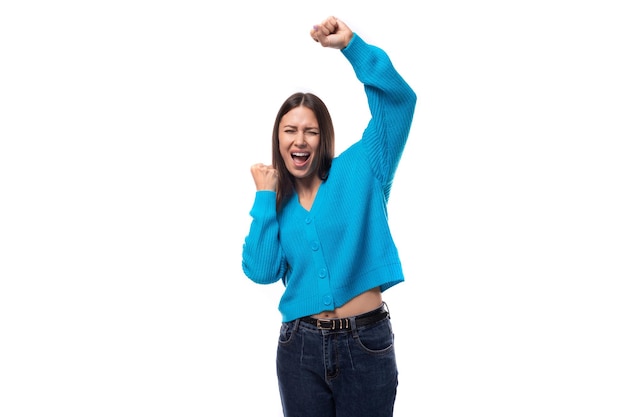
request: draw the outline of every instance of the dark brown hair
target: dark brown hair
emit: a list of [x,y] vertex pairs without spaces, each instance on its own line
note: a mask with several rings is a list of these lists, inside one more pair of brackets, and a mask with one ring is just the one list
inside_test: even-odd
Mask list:
[[274,167],[278,172],[277,199],[276,203],[277,211],[281,209],[283,202],[293,193],[295,185],[295,179],[288,171],[280,153],[279,140],[279,126],[283,116],[294,108],[302,106],[306,107],[312,110],[317,120],[320,133],[320,139],[316,171],[319,178],[323,181],[327,179],[334,156],[334,128],[330,114],[324,102],[318,97],[311,93],[298,92],[293,94],[285,100],[278,112],[275,120],[272,137],[272,163]]

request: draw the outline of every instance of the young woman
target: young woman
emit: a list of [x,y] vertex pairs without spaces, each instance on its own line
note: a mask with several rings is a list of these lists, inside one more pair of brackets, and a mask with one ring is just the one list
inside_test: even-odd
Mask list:
[[387,221],[387,204],[392,181],[410,131],[416,103],[416,95],[394,68],[387,54],[379,48],[368,44],[339,19],[331,16],[310,31],[311,38],[324,47],[338,49],[352,66],[359,81],[363,83],[372,117],[361,138],[339,156],[334,155],[334,130],[329,112],[321,99],[310,93],[294,93],[280,107],[274,124],[272,142],[273,152],[272,165],[256,164],[250,167],[257,191],[251,212],[252,222],[243,246],[242,265],[244,273],[254,282],[266,284],[282,281],[286,289],[278,305],[282,318],[277,354],[277,374],[284,415],[288,417],[392,416],[398,382],[393,335],[388,309],[381,296],[384,291],[404,280],[401,264]]

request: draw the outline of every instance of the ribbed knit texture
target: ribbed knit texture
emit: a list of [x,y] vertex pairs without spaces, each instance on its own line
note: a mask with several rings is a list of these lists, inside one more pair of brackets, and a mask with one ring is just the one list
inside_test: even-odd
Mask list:
[[252,218],[251,227],[243,246],[242,267],[245,274],[254,282],[268,284],[282,280],[286,288],[278,306],[284,322],[339,307],[362,292],[378,286],[383,291],[403,281],[404,277],[400,259],[388,226],[387,205],[393,178],[408,137],[416,104],[416,95],[394,68],[386,53],[379,48],[366,43],[355,33],[349,45],[341,51],[351,64],[358,79],[363,83],[372,117],[361,139],[334,159],[328,178],[320,187],[310,211],[304,210],[295,194],[287,200],[282,211],[276,215],[276,193],[269,191],[258,191],[250,214]]

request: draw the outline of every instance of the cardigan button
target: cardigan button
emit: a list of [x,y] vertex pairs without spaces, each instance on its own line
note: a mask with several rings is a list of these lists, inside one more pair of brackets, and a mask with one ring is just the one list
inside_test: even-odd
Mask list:
[[319,248],[319,242],[317,241],[312,241],[311,244],[311,248],[313,251],[317,251]]
[[323,298],[323,303],[328,306],[329,305],[332,303],[332,296],[330,295],[325,295]]
[[319,276],[322,280],[323,279],[325,278],[327,274],[327,270],[325,268],[321,268],[319,271]]

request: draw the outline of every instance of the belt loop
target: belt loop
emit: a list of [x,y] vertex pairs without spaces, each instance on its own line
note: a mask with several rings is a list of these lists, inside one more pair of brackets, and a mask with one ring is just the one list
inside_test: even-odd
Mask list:
[[294,321],[294,325],[293,332],[297,332],[298,330],[298,329],[300,322],[300,318],[299,318]]
[[390,311],[388,306],[386,302],[384,300],[382,304],[383,309],[384,309],[387,313],[390,318]]
[[349,317],[349,321],[351,326],[351,331],[353,339],[358,337],[358,331],[356,321],[356,316],[351,316],[353,317]]

